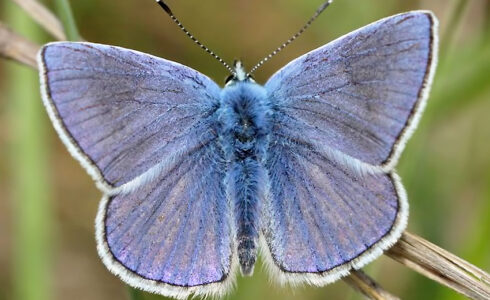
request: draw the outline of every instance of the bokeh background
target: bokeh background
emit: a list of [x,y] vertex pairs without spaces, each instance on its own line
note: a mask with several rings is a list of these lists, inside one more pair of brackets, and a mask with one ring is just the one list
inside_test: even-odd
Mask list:
[[[426,113],[416,133],[409,143],[398,168],[408,192],[410,204],[409,230],[472,262],[487,271],[490,267],[490,0],[431,0],[427,1],[379,0],[337,0],[299,40],[256,72],[257,81],[264,82],[275,71],[292,59],[354,29],[386,16],[413,9],[432,9],[439,18],[441,39],[440,62]],[[84,171],[68,153],[57,137],[41,105],[37,72],[16,63],[0,60],[0,299],[165,299],[130,289],[106,270],[96,253],[93,225],[100,194]],[[294,0],[168,0],[170,6],[191,31],[227,61],[240,58],[250,67],[284,41],[301,26],[320,4],[321,0],[298,1]],[[71,4],[81,34],[88,41],[117,45],[146,52],[185,64],[210,76],[221,84],[227,75],[226,70],[186,38],[152,0],[72,0]],[[239,278],[237,288],[225,299],[361,299],[342,281],[323,288],[305,287],[300,288],[280,287],[270,282],[259,263],[253,278]],[[387,289],[404,299],[464,299],[455,293],[382,256],[365,270]],[[52,40],[16,6],[9,0],[0,0],[0,20],[39,44]]]

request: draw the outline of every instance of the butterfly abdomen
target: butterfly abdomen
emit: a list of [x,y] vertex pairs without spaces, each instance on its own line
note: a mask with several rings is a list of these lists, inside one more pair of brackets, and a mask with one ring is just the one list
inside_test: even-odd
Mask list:
[[238,257],[242,273],[247,276],[252,274],[257,255],[257,248],[260,226],[260,208],[264,194],[267,173],[263,167],[268,141],[271,115],[263,88],[252,82],[237,82],[223,90],[220,108],[218,112],[218,129],[220,141],[228,166],[225,185],[227,189],[228,198],[232,202],[235,224],[235,237]]
[[251,158],[244,159],[246,160],[234,162],[230,168],[228,176],[228,182],[229,194],[233,203],[235,219],[237,250],[238,257],[241,268],[242,274],[247,275],[252,274],[257,254],[257,243],[259,235],[260,222],[259,215],[261,184],[260,179],[263,173],[262,168],[257,161]]

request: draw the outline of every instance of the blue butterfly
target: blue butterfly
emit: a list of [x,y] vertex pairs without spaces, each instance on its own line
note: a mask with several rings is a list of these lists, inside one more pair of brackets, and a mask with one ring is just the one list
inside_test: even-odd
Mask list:
[[[93,43],[57,42],[44,46],[38,56],[44,104],[57,132],[69,151],[91,175],[103,194],[96,220],[97,250],[108,269],[130,285],[147,291],[178,298],[194,295],[223,295],[232,285],[239,268],[244,276],[252,274],[259,249],[273,276],[281,282],[325,285],[372,261],[398,240],[407,223],[408,207],[406,193],[394,168],[423,111],[435,69],[437,53],[437,18],[429,11],[414,11],[386,18],[344,36],[294,60],[277,72],[263,85],[258,84],[239,62],[230,70],[231,76],[223,89],[201,73],[180,64],[131,50]],[[175,22],[181,25],[164,3],[160,3]]]

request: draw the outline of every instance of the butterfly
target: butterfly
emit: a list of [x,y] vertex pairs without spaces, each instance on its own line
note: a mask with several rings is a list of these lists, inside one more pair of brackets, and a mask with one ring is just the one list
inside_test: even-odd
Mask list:
[[223,89],[205,75],[181,64],[124,48],[85,42],[58,42],[45,45],[38,54],[43,101],[54,127],[71,154],[81,163],[103,193],[96,219],[97,252],[109,270],[131,286],[155,293],[178,298],[194,295],[222,295],[232,286],[238,269],[244,275],[251,275],[260,251],[273,277],[281,282],[326,285],[373,261],[398,240],[407,223],[408,207],[406,192],[394,169],[406,143],[416,127],[426,103],[437,60],[437,18],[429,11],[414,11],[389,17],[363,27],[294,60],[278,71],[263,85],[256,82],[239,62]]

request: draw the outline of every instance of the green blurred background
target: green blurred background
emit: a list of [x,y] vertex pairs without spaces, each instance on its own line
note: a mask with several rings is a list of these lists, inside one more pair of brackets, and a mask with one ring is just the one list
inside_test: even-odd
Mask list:
[[[257,80],[262,83],[276,70],[292,59],[354,29],[386,16],[413,9],[432,9],[441,21],[440,63],[427,109],[420,126],[409,143],[398,168],[408,192],[410,204],[409,230],[472,262],[488,271],[490,266],[490,0],[432,0],[426,1],[380,0],[337,0],[307,33],[285,51],[263,66],[256,74]],[[15,63],[0,60],[0,299],[165,299],[130,289],[106,270],[96,253],[93,225],[100,193],[76,161],[72,159],[57,137],[42,107],[39,92],[37,72]],[[293,34],[314,11],[322,1],[267,0],[169,0],[169,5],[192,32],[229,62],[240,57],[250,67]],[[226,70],[186,38],[152,0],[79,0],[70,2],[81,34],[88,41],[117,45],[146,52],[185,64],[210,76],[221,84],[227,75]],[[361,299],[342,281],[323,288],[305,287],[297,288],[279,287],[270,281],[259,265],[252,278],[239,278],[237,287],[226,299]],[[383,256],[367,267],[366,271],[387,289],[404,299],[462,299],[464,298]],[[9,0],[0,0],[0,19],[25,36],[41,44],[51,39]]]

